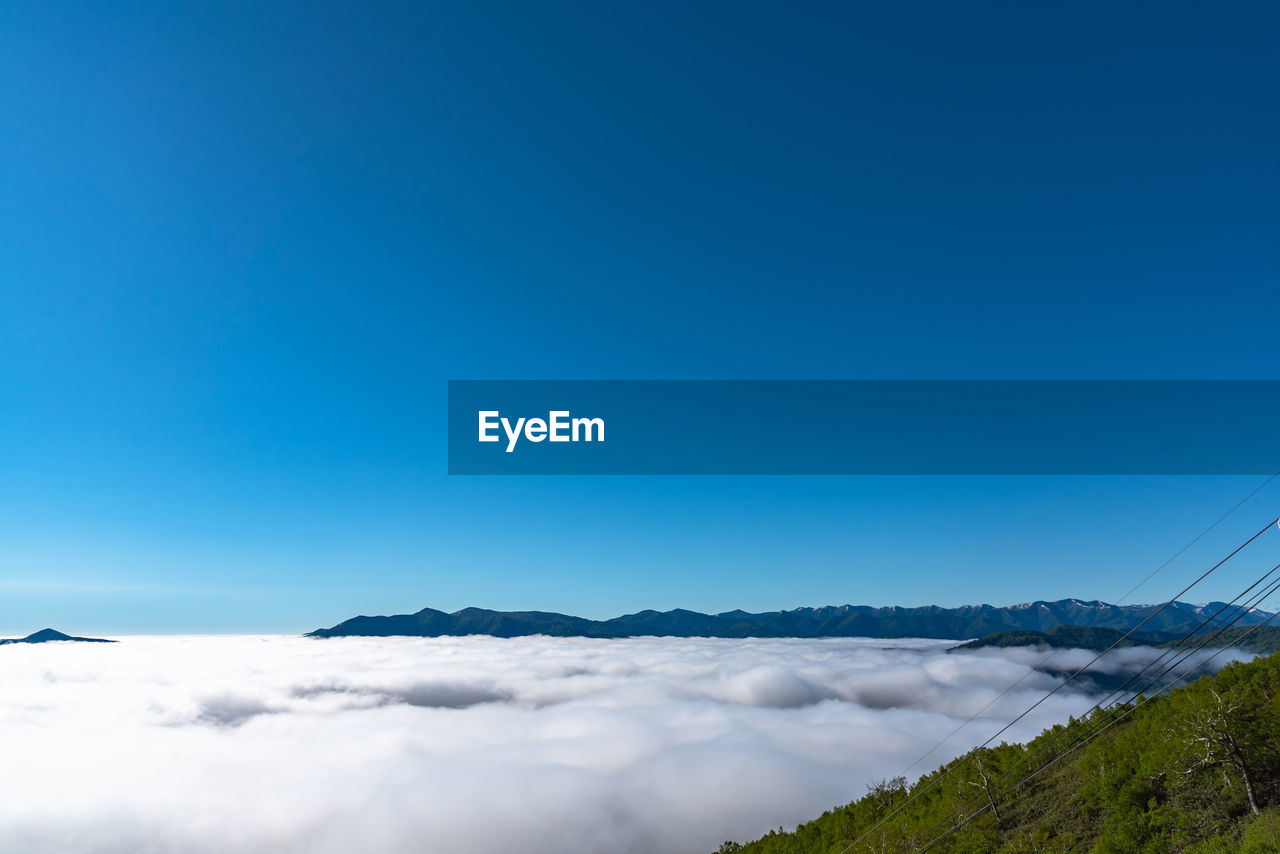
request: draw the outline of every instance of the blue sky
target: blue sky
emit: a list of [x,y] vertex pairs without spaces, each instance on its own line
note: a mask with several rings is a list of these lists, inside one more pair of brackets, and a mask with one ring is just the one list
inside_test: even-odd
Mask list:
[[[765,12],[736,5],[460,4],[136,4],[7,4],[0,22],[0,490],[0,629],[20,633],[48,624],[75,631],[300,631],[361,613],[456,607],[545,608],[602,617],[646,607],[767,609],[843,601],[907,604],[1117,596],[1255,486],[1260,478],[456,478],[445,476],[445,382],[451,378],[1275,378],[1280,173],[1274,5],[1110,4],[1055,10],[1027,4],[806,5]],[[1273,487],[1205,542],[1205,558],[1277,511]]]

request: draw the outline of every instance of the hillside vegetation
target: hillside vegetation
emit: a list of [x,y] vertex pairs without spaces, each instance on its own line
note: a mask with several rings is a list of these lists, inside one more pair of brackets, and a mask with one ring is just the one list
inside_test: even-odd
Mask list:
[[[829,812],[789,833],[776,830],[746,846],[727,841],[720,851],[747,854],[887,854],[928,850],[955,854],[1057,852],[1093,852],[1097,854],[1257,854],[1280,851],[1280,654],[1225,668],[1167,695],[1091,715],[1048,730],[1026,745],[1001,744],[956,761],[908,786],[903,778],[876,784],[862,799]],[[1035,775],[1027,777],[1074,743],[1081,745]]]
[[997,632],[955,647],[952,651],[993,647],[1000,648],[1024,646],[1037,646],[1053,648],[1076,648],[1097,651],[1143,645],[1165,648],[1187,648],[1208,640],[1211,648],[1235,646],[1247,652],[1267,656],[1280,650],[1280,626],[1232,626],[1221,630],[1212,627],[1187,637],[1168,632],[1137,632],[1130,635],[1115,629],[1092,626],[1059,625],[1044,631],[1024,630]]
[[1100,651],[1114,647],[1121,648],[1144,643],[1150,645],[1169,639],[1162,635],[1136,635],[1126,638],[1125,633],[1116,629],[1088,626],[1059,625],[1045,631],[1019,630],[994,633],[955,647],[952,651],[991,647],[1002,648],[1024,646],[1039,646],[1055,648],[1073,648]]

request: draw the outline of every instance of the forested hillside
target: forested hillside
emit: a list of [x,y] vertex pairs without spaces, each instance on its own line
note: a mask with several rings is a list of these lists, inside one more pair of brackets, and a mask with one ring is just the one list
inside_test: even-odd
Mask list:
[[749,844],[725,843],[721,851],[748,854],[884,854],[922,851],[967,853],[1093,852],[1101,854],[1257,854],[1280,851],[1280,654],[1235,665],[1166,695],[1101,712],[1048,730],[1027,745],[1004,745],[976,752],[907,786],[905,779],[882,782],[856,802],[833,810],[791,832],[773,832]]
[[952,651],[996,647],[1038,646],[1052,648],[1073,648],[1097,651],[1141,645],[1158,646],[1164,648],[1186,648],[1207,640],[1209,646],[1216,648],[1233,646],[1248,652],[1267,656],[1280,650],[1280,626],[1230,626],[1223,629],[1212,623],[1198,632],[1185,636],[1169,632],[1122,632],[1115,629],[1086,626],[1058,625],[1045,631],[1023,630],[999,632],[958,645]]

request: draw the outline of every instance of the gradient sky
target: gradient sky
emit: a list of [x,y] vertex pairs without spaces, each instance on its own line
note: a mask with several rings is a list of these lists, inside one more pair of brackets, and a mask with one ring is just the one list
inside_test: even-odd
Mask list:
[[[1277,378],[1277,245],[1280,240],[1280,61],[1275,4],[910,4],[793,5],[769,12],[732,4],[139,3],[8,3],[0,12],[0,632],[24,633],[50,624],[71,632],[304,631],[354,615],[441,607],[541,608],[601,617],[646,607],[761,610],[840,602],[949,605],[1071,596],[1114,599],[1261,482],[1261,478],[449,478],[445,473],[445,380],[452,378]],[[1278,512],[1280,488],[1273,485],[1135,599],[1162,599]],[[1238,575],[1197,599],[1236,592]]]

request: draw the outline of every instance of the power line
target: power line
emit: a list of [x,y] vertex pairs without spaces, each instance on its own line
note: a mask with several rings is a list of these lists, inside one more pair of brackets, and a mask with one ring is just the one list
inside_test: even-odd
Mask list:
[[[997,800],[1004,797],[1075,750],[1096,738],[1112,726],[1124,719],[1153,698],[1145,697],[1144,699],[1119,715],[1088,737],[1047,761],[992,800]],[[977,817],[990,808],[990,803],[968,816],[954,827],[927,843],[924,847],[916,850],[922,854],[940,842],[957,832]],[[1275,618],[1277,614],[1272,614],[1257,624],[1242,636],[1241,640],[1261,628]],[[1218,657],[1227,648],[1223,648],[1195,667],[1192,672]],[[1271,587],[1271,592],[1280,587],[1280,581]]]
[[[1216,639],[1228,628],[1236,623],[1257,606],[1260,600],[1247,601],[1244,605],[1237,606],[1237,602],[1246,597],[1280,569],[1279,563],[1248,587],[1199,624],[1188,631],[1181,637],[1168,643],[1164,652],[1132,675],[1126,681],[1095,704],[1095,708],[1102,708],[1110,704],[1113,698],[1117,698],[1128,692],[1129,686],[1141,679],[1144,674],[1160,665],[1167,657],[1176,656],[1186,642],[1207,628],[1221,616],[1233,614],[1237,615],[1230,622],[1218,629],[1210,640]],[[1265,592],[1261,597],[1265,599],[1269,592]],[[1144,689],[1139,689],[1135,694],[1140,693]]]
[[[1280,520],[1272,519],[1246,541],[1211,567],[1114,642],[1081,668],[1077,670],[1005,725],[981,744],[967,752],[963,757],[944,769],[924,787],[911,794],[903,803],[861,834],[839,853],[846,854],[856,845],[944,779],[965,759],[991,744],[997,738],[1069,684],[1109,652],[1126,640],[1220,567],[1257,539]],[[1242,504],[1258,491],[1257,489],[1236,506]],[[1000,696],[1007,694],[1018,682],[1005,690]],[[1207,529],[1205,534],[1220,522],[1221,518]],[[965,721],[956,732],[970,721]],[[1237,508],[1233,507],[1223,518]],[[1190,547],[1189,543],[1182,551]]]
[[[1246,602],[1245,606],[1237,610],[1232,618],[1212,635],[1206,638],[1196,647],[1186,651],[1158,673],[1134,694],[1134,698],[1146,692],[1168,673],[1180,664],[1213,642],[1225,632],[1280,588],[1280,578],[1266,587],[1262,592]],[[1060,740],[1057,744],[1050,744],[1048,749],[1040,752],[1038,756],[1044,756],[1062,751],[1063,755],[1075,749],[1082,739],[1086,740],[1101,732],[1096,722],[1092,730],[1086,728],[1085,732],[1077,735],[1074,741],[1062,749]],[[995,782],[997,786],[1038,760],[1029,754],[1025,759],[1000,775]],[[1186,641],[1219,616],[1227,612],[1227,608],[1223,608],[1199,626],[1193,629],[1175,643],[1180,644]],[[1160,688],[1161,693],[1222,652],[1220,651]],[[1236,601],[1256,587],[1280,568],[1280,563],[1247,588],[1245,592],[1237,596]],[[1237,643],[1277,616],[1273,614],[1235,641]],[[1097,704],[1090,712],[1106,711],[1101,704]],[[992,800],[997,801],[1013,789],[1011,789],[993,798],[989,795]],[[1062,737],[1070,736],[1070,732],[1066,731]],[[1151,668],[1150,663],[1142,672]],[[1157,660],[1163,660],[1164,656]],[[1116,703],[1112,707],[1120,705]],[[935,827],[942,823],[936,823]]]
[[[1253,599],[1248,599],[1245,603],[1243,607],[1238,608],[1228,622],[1211,635],[1201,641],[1196,647],[1187,650],[1180,656],[1175,656],[1175,660],[1170,663],[1154,676],[1147,683],[1137,690],[1129,701],[1130,702],[1144,694],[1166,675],[1202,649],[1210,645],[1228,630],[1250,613],[1269,597],[1280,589],[1280,579],[1277,579],[1266,586],[1262,593],[1254,595]],[[1165,651],[1165,655],[1155,660],[1160,662],[1171,652],[1176,652],[1184,642],[1191,638],[1200,630],[1218,617],[1228,612],[1230,606],[1226,606],[1205,621],[1200,625],[1190,631],[1177,641],[1175,641],[1175,647]],[[1087,729],[1081,734],[1075,736],[1075,740],[1064,749],[1061,749],[1061,756],[1072,751],[1084,740],[1088,740],[1101,733],[1102,729],[1106,729],[1105,725],[1100,730],[1097,726],[1093,726],[1093,731]],[[1221,647],[1219,651],[1209,658],[1195,666],[1188,671],[1176,677],[1161,688],[1157,693],[1161,693],[1175,685],[1193,672],[1221,654],[1224,650],[1229,648],[1229,644],[1228,647]],[[1016,773],[1029,766],[1036,760],[1029,756],[997,778],[996,785],[1000,784]],[[1233,599],[1230,604],[1234,604],[1236,600],[1241,598],[1262,583],[1278,570],[1280,570],[1280,562],[1276,565],[1266,572],[1261,577]],[[1265,625],[1276,617],[1275,612],[1269,615],[1259,624],[1255,625],[1241,636],[1234,640],[1234,644],[1238,644],[1242,640]],[[1060,749],[1060,744],[1051,745],[1047,751],[1038,754],[1043,756],[1049,753],[1057,753]],[[1101,703],[1094,706],[1090,713],[1101,711],[1105,711]],[[1003,797],[1013,789],[1009,789],[992,799],[997,800]],[[1143,668],[1142,672],[1146,672],[1153,665],[1149,665]],[[1139,704],[1143,704],[1153,697],[1146,697]],[[1127,686],[1133,682],[1132,676],[1125,686]],[[1111,704],[1111,708],[1114,708],[1121,703]],[[1065,735],[1070,735],[1067,731]]]
[[[1245,606],[1237,610],[1232,618],[1211,635],[1204,638],[1196,647],[1184,650],[1176,646],[1145,667],[1136,676],[1151,669],[1153,665],[1164,660],[1170,653],[1174,653],[1174,660],[1162,668],[1141,687],[1134,692],[1128,703],[1145,694],[1178,666],[1206,647],[1211,645],[1247,614],[1280,589],[1280,578],[1265,586],[1263,591],[1247,601]],[[1037,754],[1043,756],[1059,752],[1070,752],[1083,739],[1092,738],[1091,732],[1087,727],[1085,732],[1077,735],[1072,743],[1063,748],[1060,740]],[[1036,760],[1030,753],[1024,760],[1000,775],[996,782],[997,786],[1032,764]],[[1224,608],[1174,643],[1182,644],[1218,617],[1228,612]],[[1207,662],[1202,662],[1159,688],[1157,694],[1163,692],[1179,682]],[[1256,587],[1280,568],[1279,563],[1248,587],[1246,592]],[[1233,642],[1238,643],[1275,617],[1274,613]],[[1094,706],[1089,714],[1122,705],[1119,701],[1106,706],[1105,701]],[[1205,661],[1211,660],[1230,645],[1221,648],[1219,652]],[[1062,739],[1071,735],[1069,730],[1062,734]],[[1131,676],[1125,687],[1135,681]],[[995,798],[1003,797],[1006,792]]]
[[[953,738],[961,731],[1011,692],[1034,673],[1040,670],[1062,651],[1054,648],[1044,657],[988,702],[907,766],[901,773],[905,775]],[[1249,501],[1279,476],[1279,471],[1268,478],[1188,542],[1124,594],[1115,601],[1120,604],[1152,578],[1170,565],[1195,544]]]
[[1130,596],[1175,561],[1179,557],[1251,499],[1278,477],[1280,477],[1280,471],[1269,477],[1244,498],[1196,536],[1163,563],[1136,584],[1116,600],[1116,604],[1121,604]]

